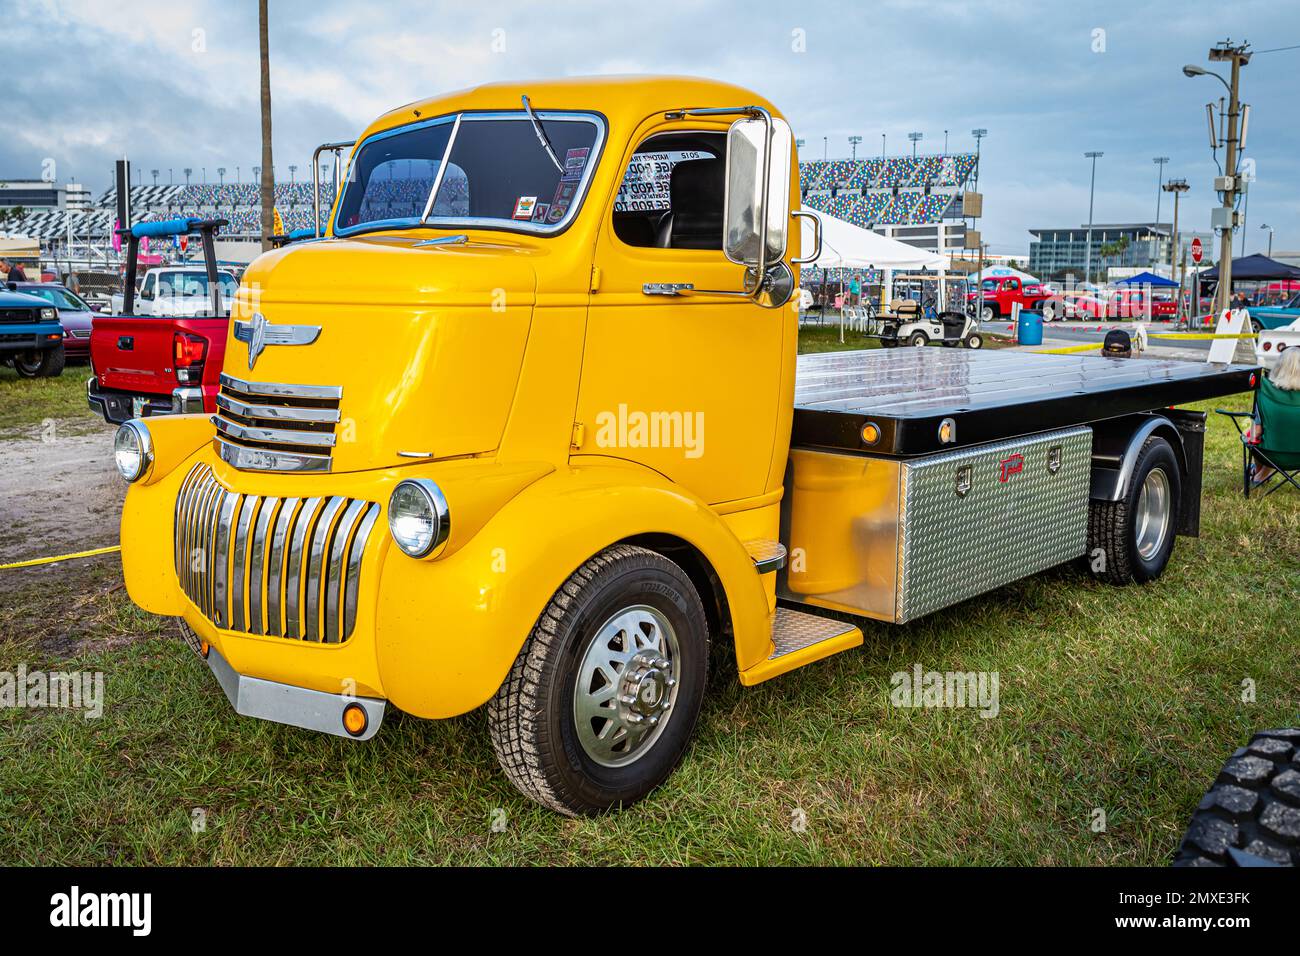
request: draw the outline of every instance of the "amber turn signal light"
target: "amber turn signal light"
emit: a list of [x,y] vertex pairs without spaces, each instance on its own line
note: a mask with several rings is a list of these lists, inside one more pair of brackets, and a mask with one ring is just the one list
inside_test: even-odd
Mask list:
[[863,427],[861,431],[862,440],[866,444],[873,445],[879,441],[880,437],[880,429],[874,422],[868,422]]
[[366,731],[368,724],[368,719],[365,709],[357,703],[350,703],[344,708],[342,720],[345,729],[351,736],[359,736]]

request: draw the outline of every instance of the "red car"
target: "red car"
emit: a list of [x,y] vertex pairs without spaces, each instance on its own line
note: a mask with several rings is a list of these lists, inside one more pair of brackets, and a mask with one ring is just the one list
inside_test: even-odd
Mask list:
[[1176,314],[1176,305],[1172,300],[1152,297],[1142,290],[1119,290],[1075,297],[1066,301],[1065,309],[1067,316],[1088,319],[1118,319],[1147,321],[1171,318]]
[[[1044,318],[1049,319],[1055,316],[1046,314],[1054,305],[1051,294],[1036,280],[1022,280],[1015,276],[1003,278],[987,278],[982,281],[979,298],[983,300],[979,317],[986,321],[1002,316],[1011,316],[1013,303],[1018,302],[1022,309],[1035,311],[1044,310]],[[973,302],[977,297],[974,292],[967,295],[968,302]]]
[[92,323],[95,314],[89,304],[66,288],[54,282],[18,282],[9,284],[10,288],[21,293],[42,298],[56,308],[60,323],[63,327],[63,341],[67,362],[84,361],[89,358]]

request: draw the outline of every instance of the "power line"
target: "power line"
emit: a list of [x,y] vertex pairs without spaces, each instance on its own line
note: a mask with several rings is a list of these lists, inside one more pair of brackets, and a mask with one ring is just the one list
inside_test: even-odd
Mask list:
[[1300,44],[1283,47],[1252,51],[1253,55],[1266,54],[1266,53],[1279,52],[1300,49]]

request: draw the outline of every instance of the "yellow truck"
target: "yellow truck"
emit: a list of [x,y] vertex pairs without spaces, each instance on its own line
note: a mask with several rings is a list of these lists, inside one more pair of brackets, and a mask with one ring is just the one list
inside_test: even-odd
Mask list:
[[129,483],[122,519],[122,562],[131,599],[149,612],[176,617],[239,713],[361,741],[374,737],[389,706],[426,718],[450,718],[486,704],[493,747],[509,779],[531,798],[570,815],[629,805],[665,780],[683,755],[700,711],[714,645],[733,655],[740,683],[750,686],[860,644],[871,620],[901,623],[1073,558],[1114,583],[1154,579],[1168,562],[1176,534],[1197,533],[1204,416],[1169,407],[1254,386],[1254,368],[933,348],[797,356],[799,266],[818,251],[800,248],[800,180],[790,128],[774,105],[744,88],[694,78],[586,78],[486,86],[410,104],[380,117],[350,145],[343,185],[315,236],[262,255],[246,272],[233,307],[216,413],[129,420],[116,435],[115,463]]

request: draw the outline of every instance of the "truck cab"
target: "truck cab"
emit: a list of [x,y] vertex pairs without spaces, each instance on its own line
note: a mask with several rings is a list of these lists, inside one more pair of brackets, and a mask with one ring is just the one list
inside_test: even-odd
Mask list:
[[[150,268],[145,274],[136,295],[132,313],[138,316],[193,317],[213,314],[213,297],[208,286],[208,275],[201,263],[181,266],[166,266]],[[238,283],[233,273],[227,270],[218,270],[217,286],[219,298],[216,314],[228,316]],[[114,293],[111,297],[110,311],[112,315],[124,315],[125,293]]]
[[[797,357],[798,268],[819,252],[800,248],[799,176],[791,130],[776,107],[754,92],[720,82],[676,77],[600,77],[484,86],[406,105],[377,119],[355,141],[343,187],[317,236],[265,253],[248,268],[233,305],[214,413],[128,420],[118,431],[114,458],[129,485],[121,529],[126,588],[144,610],[183,619],[182,630],[239,713],[361,741],[375,738],[390,707],[425,718],[449,718],[485,705],[493,747],[506,776],[528,797],[565,814],[597,812],[637,802],[667,778],[685,752],[703,701],[714,644],[728,649],[741,684],[754,685],[861,644],[868,619],[899,623],[1086,552],[1091,499],[1101,502],[1111,581],[1149,580],[1164,570],[1176,532],[1194,533],[1196,513],[1180,490],[1199,480],[1195,420],[1145,414],[1180,400],[1243,389],[1249,368],[1212,374],[1070,355],[1017,390],[1005,385],[1033,356],[925,348]],[[1085,402],[1089,369],[1104,383]]]

